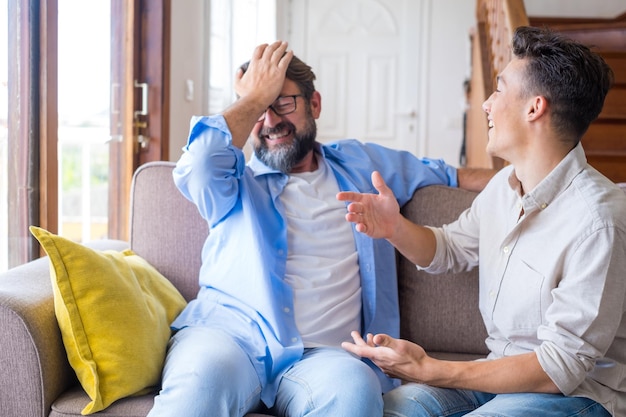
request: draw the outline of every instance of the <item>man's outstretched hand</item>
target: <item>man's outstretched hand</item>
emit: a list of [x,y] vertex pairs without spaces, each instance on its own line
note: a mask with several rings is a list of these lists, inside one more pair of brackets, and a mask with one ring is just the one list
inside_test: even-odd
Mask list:
[[341,201],[350,201],[347,207],[348,212],[345,217],[347,221],[355,223],[356,230],[373,238],[391,238],[396,229],[400,216],[400,209],[397,201],[391,189],[386,185],[379,172],[374,171],[371,176],[372,183],[378,194],[352,192],[345,191],[337,193],[337,199]]

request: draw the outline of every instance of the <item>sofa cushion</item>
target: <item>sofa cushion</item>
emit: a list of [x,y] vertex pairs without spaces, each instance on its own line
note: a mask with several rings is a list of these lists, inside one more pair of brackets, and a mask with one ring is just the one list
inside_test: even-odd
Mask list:
[[[151,392],[147,394],[124,398],[119,400],[98,414],[99,417],[145,417],[151,409],[154,403],[154,396],[157,392]],[[49,417],[76,417],[77,411],[84,407],[90,400],[80,387],[73,387],[64,392],[53,404],[50,412]],[[248,413],[244,417],[271,417],[273,414],[255,413]]]
[[174,286],[146,261],[129,250],[123,251],[99,251],[53,234],[41,228],[31,227],[31,231],[48,255],[50,260],[55,312],[70,365],[74,370],[83,388],[91,400],[82,410],[82,414],[90,414],[104,409],[117,400],[130,395],[143,393],[159,383],[167,345],[171,332],[169,324],[185,306],[186,301]]
[[[154,403],[155,390],[146,394],[127,397],[120,399],[97,414],[98,416],[115,417],[144,417],[148,414]],[[52,405],[49,417],[75,417],[91,400],[80,386],[76,386],[65,391]]]

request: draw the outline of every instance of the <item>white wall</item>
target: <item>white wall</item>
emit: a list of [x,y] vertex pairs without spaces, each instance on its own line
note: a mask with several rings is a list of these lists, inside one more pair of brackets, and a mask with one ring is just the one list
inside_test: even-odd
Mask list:
[[[169,134],[170,140],[169,159],[175,161],[180,157],[182,148],[186,143],[189,127],[189,122],[192,115],[202,115],[207,107],[207,92],[206,82],[208,30],[206,23],[209,19],[208,0],[177,0],[171,2],[171,36],[170,97],[170,113]],[[193,85],[193,98],[187,97],[187,85],[188,79]]]
[[[427,42],[429,46],[428,87],[425,91],[428,96],[425,111],[426,132],[425,136],[426,146],[424,156],[442,158],[450,164],[458,166],[463,133],[463,115],[465,104],[464,82],[470,75],[470,42],[469,38],[470,28],[474,26],[475,5],[473,1],[431,0],[430,13],[431,13],[430,34]],[[451,10],[456,11],[452,16]]]

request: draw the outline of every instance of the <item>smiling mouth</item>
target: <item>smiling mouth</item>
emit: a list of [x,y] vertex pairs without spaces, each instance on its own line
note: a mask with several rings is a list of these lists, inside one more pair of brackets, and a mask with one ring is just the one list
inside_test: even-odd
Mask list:
[[286,129],[279,132],[272,133],[265,136],[266,139],[272,141],[283,139],[290,135],[291,131],[288,129]]
[[284,122],[272,128],[263,128],[259,133],[259,137],[265,140],[270,141],[279,141],[284,140],[288,138],[295,132],[295,127],[289,123],[284,123]]

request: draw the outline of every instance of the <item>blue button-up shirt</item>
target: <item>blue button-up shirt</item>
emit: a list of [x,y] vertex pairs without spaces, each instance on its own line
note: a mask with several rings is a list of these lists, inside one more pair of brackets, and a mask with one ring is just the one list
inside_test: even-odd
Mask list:
[[[286,217],[279,197],[287,182],[288,176],[265,165],[253,156],[247,166],[242,150],[232,145],[232,137],[223,116],[192,118],[188,143],[174,171],[174,180],[183,195],[194,203],[209,225],[210,233],[203,247],[200,277],[200,290],[196,299],[192,300],[171,326],[175,329],[193,325],[217,327],[233,335],[248,353],[263,384],[261,399],[271,407],[282,373],[302,356],[303,346],[294,318],[292,289],[284,280],[288,250]],[[345,191],[376,192],[370,181],[372,170],[379,170],[401,205],[409,200],[417,188],[435,183],[457,187],[457,170],[441,160],[419,159],[408,152],[393,150],[374,144],[364,144],[354,140],[344,140],[326,145],[317,144],[317,152],[330,166],[340,189]],[[362,291],[362,328],[364,333],[385,333],[399,337],[399,312],[394,248],[385,240],[374,240],[355,231],[354,236],[359,259]],[[393,386],[393,382],[379,372],[384,391]]]

